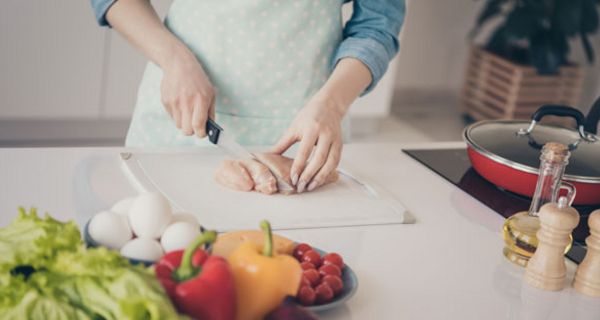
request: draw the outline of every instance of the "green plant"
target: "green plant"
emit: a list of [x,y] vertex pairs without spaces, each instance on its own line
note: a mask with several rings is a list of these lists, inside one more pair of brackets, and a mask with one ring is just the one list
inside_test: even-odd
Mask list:
[[518,63],[532,65],[536,68],[539,74],[545,75],[558,73],[559,67],[569,64],[568,58],[570,51],[569,39],[579,37],[589,64],[594,62],[594,51],[588,36],[595,33],[598,29],[599,21],[597,6],[600,0],[487,0],[477,19],[476,24],[471,33],[472,38],[478,34],[483,26],[495,17],[501,17],[501,23],[495,28],[485,46],[486,50]]

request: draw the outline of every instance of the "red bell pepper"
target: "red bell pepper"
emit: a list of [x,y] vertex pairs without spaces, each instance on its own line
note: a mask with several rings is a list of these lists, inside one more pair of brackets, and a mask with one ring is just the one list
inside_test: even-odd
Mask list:
[[216,239],[216,231],[206,231],[187,247],[185,251],[181,250],[169,252],[156,264],[155,269],[156,276],[179,311],[195,319],[226,320],[234,320],[236,315],[236,295],[234,279],[228,264],[224,258],[217,256],[210,256],[199,247],[207,243],[213,243]]

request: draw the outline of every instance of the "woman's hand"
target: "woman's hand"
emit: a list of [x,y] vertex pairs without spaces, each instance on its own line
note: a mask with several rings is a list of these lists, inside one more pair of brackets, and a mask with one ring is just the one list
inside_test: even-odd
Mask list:
[[163,69],[164,73],[161,85],[161,99],[164,106],[173,119],[177,128],[181,129],[184,134],[189,136],[194,134],[202,138],[206,136],[205,126],[208,118],[214,118],[215,108],[214,109],[215,93],[215,89],[200,64],[196,59],[194,55],[189,52],[174,58],[172,63],[166,65]]
[[[289,129],[271,151],[282,154],[294,144],[300,140],[300,145],[291,169],[291,180],[297,188],[297,192],[301,193],[306,189],[311,191],[322,184],[330,173],[337,168],[341,158],[342,146],[341,120],[352,103],[358,96],[372,81],[370,70],[360,60],[353,58],[344,58],[339,60],[328,80],[316,94],[297,115]],[[312,159],[308,160],[313,152]]]
[[163,77],[161,85],[161,99],[164,106],[173,119],[177,127],[187,135],[195,134],[200,137],[206,137],[205,126],[208,117],[214,118],[214,108],[215,90],[199,62],[189,48],[170,32],[165,26],[148,0],[121,0],[115,2],[108,11],[106,16],[109,23],[131,43],[140,49],[146,56],[163,70]]
[[[291,169],[291,179],[293,184],[297,186],[297,192],[302,193],[305,189],[311,191],[322,184],[330,173],[337,168],[341,158],[342,144],[341,122],[347,108],[336,104],[333,100],[317,96],[313,97],[297,115],[288,130],[272,150],[272,152],[282,154],[294,144],[300,140],[300,145]],[[312,158],[308,161],[313,152]]]

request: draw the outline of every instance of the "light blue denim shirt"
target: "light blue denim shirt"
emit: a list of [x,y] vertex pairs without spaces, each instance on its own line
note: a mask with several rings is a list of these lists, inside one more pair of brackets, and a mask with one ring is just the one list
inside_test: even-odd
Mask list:
[[[346,25],[343,32],[343,39],[332,61],[332,67],[342,58],[351,57],[361,60],[369,69],[372,75],[372,82],[365,92],[366,93],[372,90],[385,73],[391,60],[399,52],[399,33],[404,20],[405,12],[405,0],[353,0],[353,15]],[[103,26],[109,26],[105,14],[116,0],[90,0],[99,24]]]

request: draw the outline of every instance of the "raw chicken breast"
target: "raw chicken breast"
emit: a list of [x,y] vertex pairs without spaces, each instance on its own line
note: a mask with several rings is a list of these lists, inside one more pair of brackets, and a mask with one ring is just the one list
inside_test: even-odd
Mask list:
[[277,181],[269,169],[264,165],[255,160],[251,159],[245,159],[240,161],[243,167],[244,166],[249,173],[254,183],[254,190],[266,194],[272,194],[277,192]]
[[217,170],[215,176],[215,180],[220,184],[231,189],[242,191],[251,191],[254,187],[254,182],[252,178],[245,167],[237,160],[224,160],[221,164]]
[[215,180],[220,184],[228,188],[240,191],[249,191],[254,190],[266,194],[272,194],[277,192],[277,183],[276,179],[267,167],[253,159],[245,159],[243,160],[226,160],[222,162],[215,175]]
[[292,170],[292,164],[295,160],[278,154],[270,153],[255,153],[256,159],[266,165],[280,182],[284,183],[290,187],[290,189],[294,189],[290,175],[290,171]]
[[[278,191],[284,194],[291,194],[296,192],[296,188],[292,184],[290,174],[293,159],[277,154],[255,154],[258,161],[252,159],[236,160],[225,160],[218,169],[215,176],[218,183],[232,189],[243,191],[248,191],[255,190],[262,193],[268,194],[272,194]],[[337,181],[339,177],[338,171],[333,171],[326,179],[322,185],[328,184]]]
[[[293,193],[297,190],[293,187],[290,175],[293,159],[277,154],[264,153],[262,154],[256,154],[257,159],[270,169],[277,179],[278,183],[278,188],[280,193],[289,194]],[[335,170],[329,174],[321,185],[321,186],[335,182],[339,179],[339,173]]]

